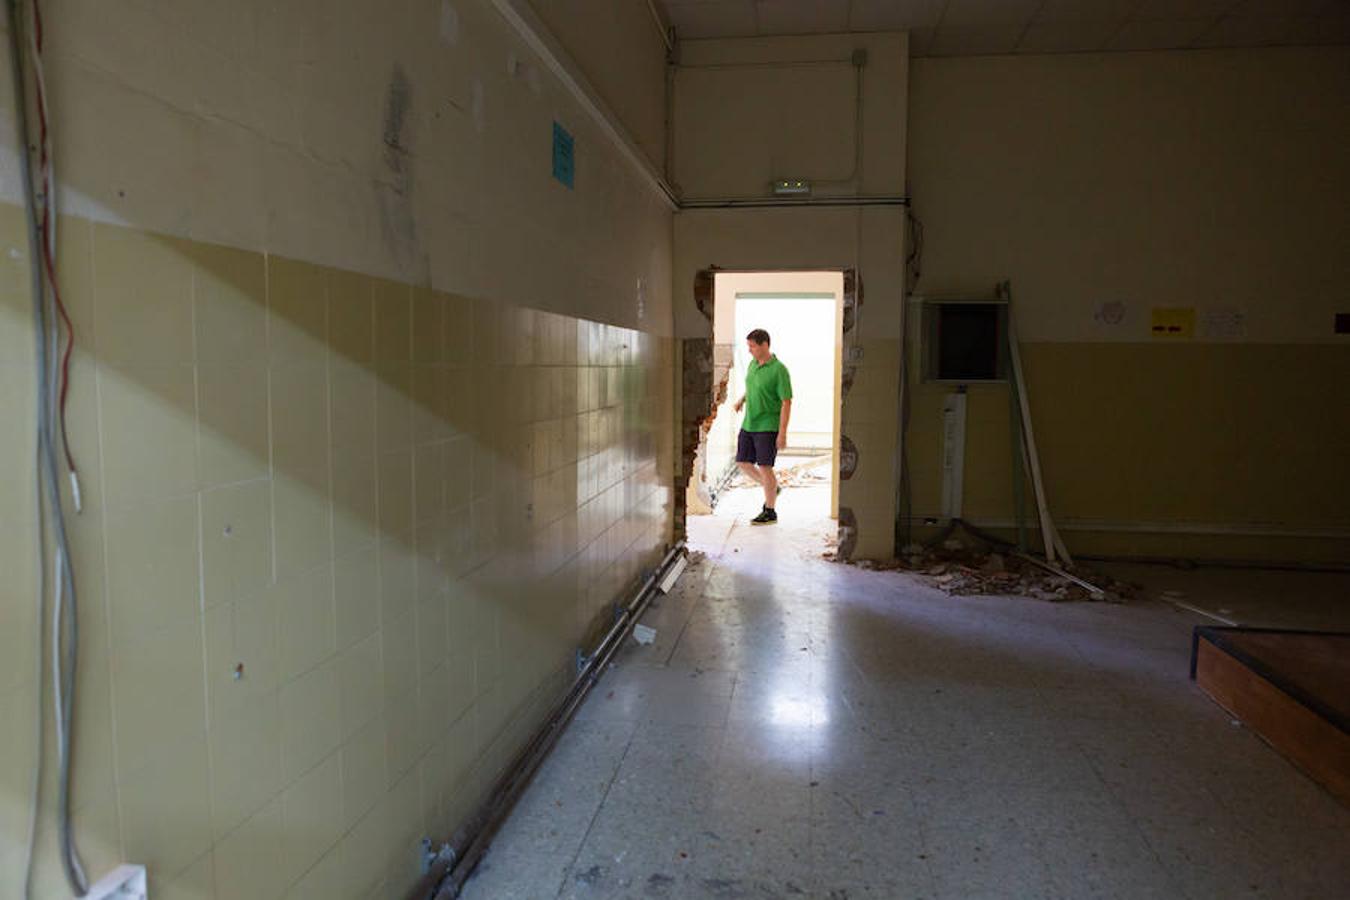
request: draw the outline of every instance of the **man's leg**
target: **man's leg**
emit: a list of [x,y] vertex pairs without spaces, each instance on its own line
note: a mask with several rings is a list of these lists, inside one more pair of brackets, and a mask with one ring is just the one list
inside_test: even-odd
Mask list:
[[765,499],[765,508],[771,510],[775,509],[776,498],[778,490],[774,469],[772,465],[758,466],[759,474],[759,480],[763,487]]
[[758,484],[763,485],[763,479],[757,466],[753,462],[738,461],[737,465],[744,474]]

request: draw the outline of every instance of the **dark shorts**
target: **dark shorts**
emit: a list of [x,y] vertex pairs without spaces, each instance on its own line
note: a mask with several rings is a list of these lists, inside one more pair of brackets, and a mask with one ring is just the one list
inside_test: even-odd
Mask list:
[[778,432],[748,432],[743,429],[739,432],[736,462],[754,463],[761,466],[773,466],[776,459]]

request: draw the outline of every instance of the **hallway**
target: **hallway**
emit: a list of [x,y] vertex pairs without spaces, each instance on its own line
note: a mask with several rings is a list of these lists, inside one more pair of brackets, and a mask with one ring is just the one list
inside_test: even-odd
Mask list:
[[1191,627],[1200,620],[1151,600],[1124,606],[1060,604],[1005,597],[951,598],[899,574],[870,572],[823,561],[828,485],[787,491],[778,527],[749,528],[758,501],[754,491],[732,491],[716,515],[691,519],[691,548],[707,554],[643,620],[658,631],[652,646],[628,645],[588,700],[500,834],[464,895],[471,898],[616,897],[1297,897],[1332,896],[1350,880],[1350,814],[1201,694],[1187,679]]

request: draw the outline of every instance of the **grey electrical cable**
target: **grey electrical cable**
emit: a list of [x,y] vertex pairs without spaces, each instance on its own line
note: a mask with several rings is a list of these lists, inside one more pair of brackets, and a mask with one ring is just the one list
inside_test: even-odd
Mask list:
[[[53,313],[50,317],[41,263],[43,237],[37,220],[29,145],[26,84],[22,60],[21,24],[17,0],[6,0],[17,137],[30,253],[30,288],[34,312],[37,386],[39,517],[41,521],[41,492],[45,489],[59,575],[56,581],[53,626],[55,630],[53,670],[55,702],[54,713],[58,720],[58,800],[57,815],[62,864],[68,884],[76,895],[86,894],[89,885],[73,838],[69,806],[70,760],[75,679],[78,659],[78,603],[61,500],[52,421],[53,392],[52,363],[48,343],[57,327]],[[26,888],[31,880],[31,857],[25,875]],[[39,544],[46,540],[46,528],[39,528]],[[69,617],[64,613],[68,594]],[[42,766],[41,756],[35,763]]]

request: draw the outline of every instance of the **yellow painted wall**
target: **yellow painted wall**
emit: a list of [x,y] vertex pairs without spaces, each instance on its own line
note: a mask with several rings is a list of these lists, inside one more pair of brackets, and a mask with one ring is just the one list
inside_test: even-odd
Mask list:
[[[77,839],[93,877],[122,860],[148,864],[155,898],[397,897],[417,873],[416,841],[447,836],[572,676],[573,647],[586,646],[614,600],[670,540],[673,382],[669,211],[486,1],[121,6],[111,17],[100,5],[69,0],[44,9],[60,197],[59,270],[78,338],[71,383],[70,434],[83,479],[84,513],[69,518],[81,604],[81,650],[72,801]],[[33,762],[37,583],[33,483],[33,377],[26,247],[10,140],[0,151],[0,399],[8,423],[0,438],[0,896],[19,892]],[[51,722],[47,727],[48,778],[38,841],[37,897],[65,896],[54,847]],[[552,122],[563,121],[578,141],[575,190],[550,177]]]
[[[854,160],[852,52],[860,47],[869,53],[863,80],[863,166],[856,183],[841,185],[817,184],[817,194],[901,195],[904,191],[908,44],[903,33],[683,42],[675,87],[673,172],[685,197],[766,197],[772,177],[849,178]],[[855,339],[861,350],[854,387],[845,400],[842,430],[858,447],[859,463],[854,477],[841,486],[840,505],[852,508],[858,519],[858,556],[890,556],[893,542],[895,458],[899,348],[903,319],[903,209],[896,207],[865,208],[685,210],[675,216],[673,304],[677,334],[687,337],[709,336],[709,326],[692,301],[695,272],[714,264],[725,268],[860,269],[865,295]]]
[[[1350,52],[1343,48],[1295,49],[917,60],[913,66],[909,155],[911,191],[926,234],[921,292],[988,294],[1000,278],[1011,278],[1048,498],[1071,551],[1177,556],[1334,560],[1350,559],[1350,479],[1343,462],[1350,454],[1350,345],[1331,328],[1350,281],[1350,172],[1341,149],[1350,144]],[[1012,514],[1007,395],[1002,387],[971,387],[964,512],[975,521],[1008,522]],[[941,403],[950,386],[917,384],[909,444],[916,516],[936,515],[940,507]],[[1164,343],[1149,335],[1154,306],[1194,308],[1199,321],[1194,339]],[[1235,312],[1244,318],[1237,333],[1214,330],[1209,316]],[[1096,314],[1109,301],[1125,313],[1117,325]]]

